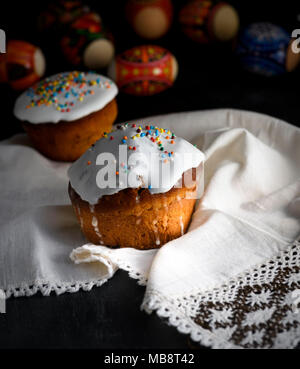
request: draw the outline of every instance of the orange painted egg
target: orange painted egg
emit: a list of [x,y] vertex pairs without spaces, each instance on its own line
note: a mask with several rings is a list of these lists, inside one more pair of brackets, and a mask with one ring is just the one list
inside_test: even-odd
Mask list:
[[169,29],[172,21],[173,15],[173,8],[171,0],[129,0],[126,5],[126,17],[136,33],[140,36],[147,39],[156,39],[164,35]]
[[142,96],[155,94],[165,90],[173,85],[178,73],[178,65],[175,57],[167,50],[161,47],[152,45],[145,45],[130,49],[117,56],[110,65],[108,71],[109,76],[116,82],[120,89],[122,91],[129,94]]
[[44,55],[41,50],[41,49],[27,42],[18,40],[10,40],[7,44],[6,53],[0,55],[0,83],[8,83],[14,90],[23,90],[29,87],[38,81],[45,73],[46,63]]
[[207,43],[213,41],[228,41],[233,39],[237,35],[239,28],[239,17],[237,11],[230,5],[225,2],[216,0],[192,0],[185,5],[181,10],[179,14],[179,19],[183,32],[194,41],[201,43]]

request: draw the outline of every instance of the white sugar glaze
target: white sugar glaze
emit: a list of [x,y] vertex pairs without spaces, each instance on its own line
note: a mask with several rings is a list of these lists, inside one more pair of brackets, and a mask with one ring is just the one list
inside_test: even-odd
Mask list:
[[92,72],[75,72],[66,72],[54,75],[39,82],[24,92],[17,98],[14,108],[14,114],[19,120],[28,122],[33,124],[50,123],[57,123],[61,121],[73,121],[86,116],[103,108],[114,99],[118,92],[117,86],[108,78]]
[[[151,194],[164,193],[170,190],[182,177],[183,173],[192,168],[197,168],[204,159],[204,154],[194,146],[185,140],[175,136],[172,132],[152,126],[136,126],[128,124],[120,126],[100,139],[71,166],[68,172],[71,185],[81,198],[91,204],[96,204],[102,196],[114,194],[126,188],[138,188],[143,187],[148,188]],[[99,171],[104,169],[114,174],[115,182],[114,186],[99,186]],[[125,153],[128,159],[126,165],[120,161],[119,155]],[[98,159],[105,153],[106,161]],[[158,159],[153,166],[153,157]]]

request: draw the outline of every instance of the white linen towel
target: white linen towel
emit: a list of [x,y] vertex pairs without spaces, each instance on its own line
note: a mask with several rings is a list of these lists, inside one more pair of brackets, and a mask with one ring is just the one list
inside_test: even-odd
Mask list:
[[193,217],[188,233],[164,246],[160,250],[140,251],[132,249],[113,249],[87,244],[79,228],[67,194],[68,179],[66,174],[69,164],[56,163],[45,158],[33,149],[24,135],[19,135],[0,143],[0,287],[9,296],[32,295],[39,290],[46,296],[53,290],[57,293],[74,292],[81,288],[89,291],[94,285],[99,286],[111,278],[118,268],[126,270],[142,284],[147,284],[143,308],[151,312],[154,299],[159,295],[170,302],[179,297],[212,290],[265,262],[288,248],[300,233],[300,129],[274,118],[258,114],[227,109],[223,110],[183,113],[143,119],[137,122],[150,123],[170,129],[199,147],[206,154],[205,173],[205,193]]

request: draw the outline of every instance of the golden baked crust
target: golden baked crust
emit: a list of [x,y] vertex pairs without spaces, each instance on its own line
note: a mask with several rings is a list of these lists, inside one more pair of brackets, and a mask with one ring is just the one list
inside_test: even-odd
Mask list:
[[33,124],[26,122],[22,122],[23,127],[33,142],[34,146],[44,155],[51,159],[59,161],[75,161],[93,144],[99,139],[101,138],[104,132],[109,132],[117,116],[117,104],[115,99],[114,99],[102,109],[96,112],[90,114],[82,118],[70,122],[62,121],[58,123]]
[[196,201],[191,194],[195,194],[196,188],[196,184],[191,188],[184,187],[180,188],[173,187],[169,192],[151,195],[148,189],[125,189],[113,195],[102,197],[96,205],[92,206],[80,197],[69,184],[69,193],[73,207],[83,232],[88,240],[94,244],[102,244],[111,247],[131,247],[139,249],[147,249],[158,248],[170,241],[183,235],[187,230]]

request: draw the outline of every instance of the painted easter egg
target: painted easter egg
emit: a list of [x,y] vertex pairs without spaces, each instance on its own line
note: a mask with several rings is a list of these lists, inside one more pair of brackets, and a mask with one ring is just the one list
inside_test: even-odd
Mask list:
[[179,14],[179,19],[183,32],[194,41],[201,43],[208,43],[212,41],[228,41],[232,39],[237,35],[239,28],[239,17],[237,11],[230,5],[223,1],[209,0],[192,0],[185,5],[181,10]]
[[38,27],[39,31],[44,31],[56,33],[60,31],[73,22],[78,18],[86,13],[90,12],[90,8],[78,0],[59,0],[57,1],[49,2],[45,10],[41,12],[38,18]]
[[7,42],[6,53],[0,55],[0,83],[8,83],[14,90],[22,90],[28,88],[40,79],[45,74],[46,63],[44,55],[41,50],[41,49],[27,42],[18,40],[11,40]]
[[300,59],[300,54],[292,51],[292,40],[289,33],[279,26],[266,22],[261,22],[259,23],[254,23],[245,28],[240,34],[237,45],[236,52],[244,69],[259,74],[267,76],[277,75],[294,70],[299,63]]
[[173,8],[171,0],[129,0],[126,5],[126,17],[136,33],[141,37],[148,39],[154,39],[158,38],[162,36],[167,32],[170,27],[172,21],[173,13]]
[[130,49],[117,56],[115,60],[110,65],[108,71],[109,76],[114,80],[115,80],[121,91],[130,94],[143,96],[148,95],[152,95],[163,91],[172,86],[177,76],[178,70],[178,65],[175,57],[167,50],[161,47],[152,45],[145,45]]
[[100,17],[97,13],[90,12],[76,19],[70,26],[64,37],[62,38],[61,43],[62,51],[68,61],[75,66],[83,65],[90,69],[96,70],[105,67],[107,67],[113,58],[115,50],[111,34],[107,30],[104,26]]

